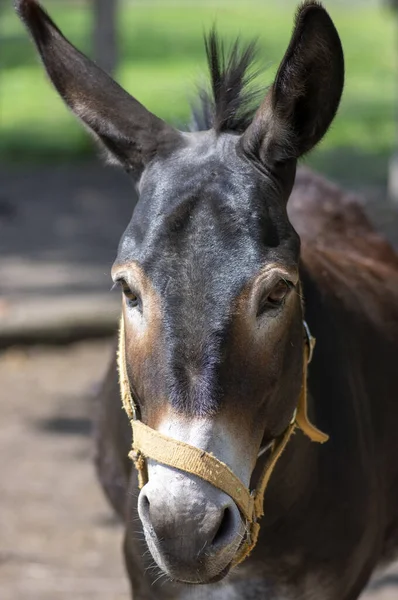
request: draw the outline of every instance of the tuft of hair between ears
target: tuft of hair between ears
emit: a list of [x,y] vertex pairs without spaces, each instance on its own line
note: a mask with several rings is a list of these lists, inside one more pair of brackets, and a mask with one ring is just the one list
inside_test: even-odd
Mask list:
[[192,107],[193,119],[192,130],[205,130],[214,128],[217,133],[228,131],[239,133],[243,133],[251,122],[257,109],[260,99],[264,94],[264,89],[251,85],[254,79],[260,74],[261,70],[254,67],[257,56],[257,42],[253,41],[244,45],[240,39],[235,40],[228,52],[214,28],[205,37],[205,46],[210,79],[210,90],[203,88],[199,89],[199,103],[194,103]]

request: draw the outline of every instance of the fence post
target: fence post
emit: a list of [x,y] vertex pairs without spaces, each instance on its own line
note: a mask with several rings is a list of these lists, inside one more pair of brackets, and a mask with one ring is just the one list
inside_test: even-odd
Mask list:
[[118,0],[94,0],[94,30],[93,34],[94,44],[94,57],[99,66],[109,73],[113,73],[116,68],[118,56],[117,45],[117,28]]
[[[395,137],[394,150],[389,160],[388,171],[388,196],[391,203],[398,204],[398,109],[396,108],[394,112],[395,120]],[[391,9],[395,23],[395,68],[396,84],[395,88],[396,92],[395,97],[396,104],[398,104],[398,34],[397,30],[398,24],[398,0],[384,0],[384,4]]]

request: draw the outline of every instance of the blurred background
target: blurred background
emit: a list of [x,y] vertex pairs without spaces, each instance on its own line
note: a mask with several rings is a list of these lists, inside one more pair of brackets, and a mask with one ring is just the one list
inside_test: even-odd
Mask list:
[[[120,301],[118,294],[110,293],[110,270],[121,233],[127,224],[134,206],[134,190],[128,178],[116,169],[102,166],[89,135],[70,114],[48,82],[27,33],[13,11],[11,0],[0,3],[0,450],[1,460],[0,555],[0,600],[128,599],[121,555],[121,532],[103,498],[92,469],[91,418],[96,409],[94,397],[110,357]],[[224,40],[259,38],[259,66],[265,68],[260,80],[266,87],[271,81],[288,43],[297,2],[290,0],[46,0],[45,7],[68,38],[80,49],[92,57],[153,112],[179,127],[190,120],[190,106],[198,83],[207,78],[202,34],[215,23]],[[346,86],[338,117],[322,144],[304,162],[348,189],[358,191],[373,222],[397,246],[398,242],[398,0],[324,0],[341,36],[346,58]],[[393,569],[373,584],[366,597],[381,600],[398,598],[398,580]]]

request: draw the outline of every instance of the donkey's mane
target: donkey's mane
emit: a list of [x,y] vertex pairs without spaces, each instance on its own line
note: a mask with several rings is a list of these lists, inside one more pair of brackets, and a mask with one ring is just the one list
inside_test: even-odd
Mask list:
[[229,131],[241,133],[248,127],[252,120],[256,109],[255,102],[263,91],[250,85],[259,72],[254,67],[257,51],[257,45],[255,41],[243,45],[238,38],[227,52],[214,28],[204,37],[207,60],[210,76],[210,90],[203,88],[199,89],[199,101],[193,104],[191,130],[196,131],[205,130],[213,128],[218,132]]

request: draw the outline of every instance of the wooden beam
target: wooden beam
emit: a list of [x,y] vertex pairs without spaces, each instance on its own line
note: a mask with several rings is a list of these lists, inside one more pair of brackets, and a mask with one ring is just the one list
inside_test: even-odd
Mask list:
[[118,57],[117,40],[117,28],[118,0],[94,0],[94,30],[93,34],[94,48],[94,58],[99,66],[109,73],[113,73],[116,69]]

